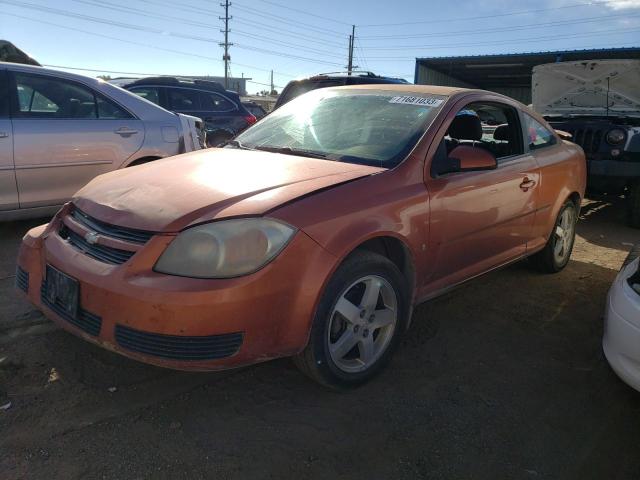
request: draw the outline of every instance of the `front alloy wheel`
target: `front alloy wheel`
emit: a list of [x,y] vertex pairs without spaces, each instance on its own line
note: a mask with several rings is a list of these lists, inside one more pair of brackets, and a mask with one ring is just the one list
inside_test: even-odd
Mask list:
[[365,370],[375,363],[386,350],[393,336],[397,322],[397,297],[393,288],[389,282],[380,276],[372,275],[367,275],[353,282],[339,298],[330,317],[330,324],[327,332],[328,338],[328,347],[331,358],[335,365],[344,372],[360,372]]
[[384,256],[368,251],[360,251],[350,255],[336,271],[325,289],[315,315],[308,344],[304,351],[293,358],[296,365],[306,374],[323,385],[333,388],[344,388],[356,386],[370,379],[380,371],[388,361],[407,322],[410,298],[408,282],[394,263]]

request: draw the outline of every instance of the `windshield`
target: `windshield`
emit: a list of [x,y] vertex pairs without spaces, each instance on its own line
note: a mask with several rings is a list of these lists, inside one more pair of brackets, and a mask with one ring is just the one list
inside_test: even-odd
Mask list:
[[372,90],[330,90],[322,89],[305,94],[282,107],[237,137],[236,147],[273,151],[390,168],[402,161],[415,145],[435,116],[445,97],[432,95],[400,95],[396,92]]

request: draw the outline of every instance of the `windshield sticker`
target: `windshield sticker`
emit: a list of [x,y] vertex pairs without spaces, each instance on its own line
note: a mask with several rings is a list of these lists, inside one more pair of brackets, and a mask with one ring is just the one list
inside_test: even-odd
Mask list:
[[390,99],[389,103],[430,106],[431,107],[436,107],[442,104],[444,100],[431,97],[400,96],[395,96]]

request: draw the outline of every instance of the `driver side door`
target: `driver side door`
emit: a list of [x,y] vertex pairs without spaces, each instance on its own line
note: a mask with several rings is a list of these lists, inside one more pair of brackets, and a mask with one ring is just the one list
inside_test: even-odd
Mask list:
[[27,208],[59,205],[65,202],[78,190],[96,176],[120,167],[142,144],[145,132],[143,123],[117,104],[86,85],[73,80],[52,75],[27,73],[16,70],[10,73],[10,80],[13,106],[12,113],[14,153],[20,208]]
[[[447,130],[433,159],[427,184],[430,196],[431,216],[429,240],[432,270],[427,282],[429,291],[438,291],[525,255],[527,242],[532,238],[539,180],[539,169],[534,158],[524,151],[520,119],[516,107],[495,101],[466,104],[449,119]],[[432,167],[438,163],[438,155],[447,157],[452,146],[461,144],[490,151],[497,158],[497,169],[485,171],[456,172],[440,174]],[[481,119],[488,110],[503,121],[499,126],[485,124]],[[466,115],[475,116],[477,120],[456,121],[462,111]],[[472,126],[473,132],[466,133],[464,128],[453,128],[455,124]]]
[[11,120],[9,116],[9,95],[8,80],[6,70],[0,69],[0,210],[13,210],[19,207],[14,165],[13,158],[13,129]]

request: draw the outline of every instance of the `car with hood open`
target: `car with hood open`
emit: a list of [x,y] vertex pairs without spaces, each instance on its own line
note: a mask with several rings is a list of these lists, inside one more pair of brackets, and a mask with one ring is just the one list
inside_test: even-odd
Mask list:
[[533,67],[533,108],[545,117],[553,127],[567,132],[572,135],[572,140],[584,149],[588,166],[588,191],[600,194],[625,195],[628,201],[630,225],[640,228],[640,60],[591,60],[572,62],[561,62]]
[[[359,385],[381,370],[407,330],[413,307],[489,270],[526,258],[543,271],[560,272],[569,261],[586,180],[584,155],[579,147],[560,138],[543,118],[508,97],[480,90],[412,85],[360,85],[316,90],[296,98],[245,131],[224,148],[204,150],[102,175],[80,190],[48,223],[30,230],[23,239],[17,264],[16,282],[27,298],[61,327],[93,343],[147,363],[183,370],[221,370],[290,355],[304,372],[322,384],[338,388]],[[481,119],[491,118],[501,124],[486,130]]]

